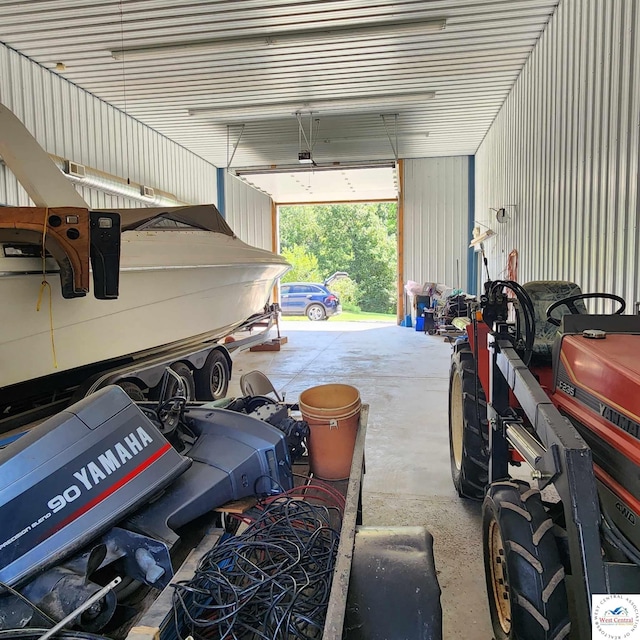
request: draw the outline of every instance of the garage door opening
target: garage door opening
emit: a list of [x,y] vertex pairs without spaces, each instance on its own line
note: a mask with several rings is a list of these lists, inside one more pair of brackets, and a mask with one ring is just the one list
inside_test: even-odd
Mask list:
[[[378,161],[369,163],[337,164],[318,166],[235,170],[237,176],[269,195],[276,204],[273,221],[278,230],[274,237],[274,248],[285,255],[294,267],[282,280],[280,300],[287,318],[308,319],[330,319],[397,322],[396,310],[398,297],[398,201],[400,168],[395,161]],[[317,303],[326,280],[337,273],[347,274],[327,282],[327,287],[340,301],[342,312],[336,316],[327,305],[310,307],[311,303]]]
[[295,317],[316,321],[334,318],[341,320],[396,322],[397,245],[397,201],[371,202],[300,205],[286,205],[278,207],[280,252],[292,265],[292,269],[282,278],[280,296],[283,315],[286,319]]

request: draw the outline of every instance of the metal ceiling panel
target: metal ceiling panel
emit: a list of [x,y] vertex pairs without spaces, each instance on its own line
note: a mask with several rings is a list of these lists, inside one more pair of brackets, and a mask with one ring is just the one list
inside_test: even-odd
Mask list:
[[[556,7],[558,0],[311,0],[189,0],[178,3],[168,0],[0,0],[1,27],[0,38],[4,43],[148,125],[216,165],[237,167],[294,166],[301,146],[299,121],[285,108],[281,117],[243,121],[243,113],[268,105],[299,104],[314,112],[313,103],[335,100],[368,100],[369,107],[330,117],[316,110],[317,134],[309,141],[316,163],[325,164],[395,159],[393,140],[398,136],[397,157],[416,158],[473,154],[484,137]],[[435,93],[435,98],[403,108],[388,106],[390,95]],[[237,109],[236,127],[216,120],[214,115],[189,115],[190,109]],[[130,49],[172,47],[138,60]],[[382,114],[398,114],[390,131],[381,119]],[[441,30],[431,31],[428,21],[447,21]],[[125,49],[124,60],[111,54]]]

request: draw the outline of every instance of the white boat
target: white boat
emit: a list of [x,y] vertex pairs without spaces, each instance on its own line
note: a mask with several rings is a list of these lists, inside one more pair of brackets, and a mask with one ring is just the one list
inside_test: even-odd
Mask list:
[[[45,270],[51,293],[51,306],[46,289],[40,311],[36,311],[43,275],[43,266],[38,245],[33,243],[38,233],[19,228],[0,231],[0,388],[49,375],[182,341],[201,335],[211,339],[226,335],[251,316],[262,311],[270,298],[276,279],[287,270],[288,264],[281,256],[249,245],[237,238],[213,205],[157,209],[145,208],[116,211],[121,217],[119,276],[119,290],[117,299],[96,299],[91,292],[81,297],[63,298],[58,272],[59,263],[52,256],[46,259]],[[87,207],[54,164],[48,178],[56,186],[49,201],[41,195],[47,187],[31,188],[38,177],[21,180],[28,172],[24,159],[16,158],[0,141],[0,152],[44,213],[51,211],[41,207]],[[32,155],[40,148],[25,130],[27,137],[17,151],[18,156],[30,143]],[[21,214],[17,209],[0,210],[0,223],[13,213]],[[15,132],[17,118],[5,111],[1,116],[9,119]],[[31,245],[20,244],[25,236]],[[38,155],[43,167],[47,163]],[[52,347],[55,343],[55,361]]]
[[[42,261],[21,252],[21,245],[3,242],[0,266],[0,387],[165,345],[203,334],[210,338],[221,337],[240,325],[251,315],[261,312],[269,300],[275,280],[289,268],[285,260],[276,254],[250,246],[234,236],[215,208],[211,205],[176,209],[121,210],[122,225],[119,297],[113,300],[98,300],[92,295],[68,299],[63,298],[56,274],[57,266],[52,257],[47,260],[47,280],[51,283],[52,304],[50,318],[47,290],[40,311],[36,310],[42,279]],[[54,364],[51,338],[53,333],[57,368]]]

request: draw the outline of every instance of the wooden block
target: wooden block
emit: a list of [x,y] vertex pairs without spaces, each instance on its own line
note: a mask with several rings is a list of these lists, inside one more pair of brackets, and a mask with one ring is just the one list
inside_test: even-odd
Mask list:
[[140,626],[136,626],[131,629],[127,636],[127,640],[159,640],[159,636],[160,630],[158,627]]
[[250,348],[250,352],[278,351],[280,351],[282,345],[288,343],[288,338],[285,336],[281,336],[280,338],[276,338],[267,341],[259,345],[256,345]]
[[215,511],[220,512],[237,514],[241,514],[253,507],[257,504],[257,500],[253,495],[245,498],[227,503],[215,509]]

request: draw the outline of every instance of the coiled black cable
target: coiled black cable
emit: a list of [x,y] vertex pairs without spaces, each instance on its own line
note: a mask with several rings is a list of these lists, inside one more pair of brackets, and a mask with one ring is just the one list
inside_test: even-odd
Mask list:
[[248,638],[271,640],[290,638],[305,639],[318,639],[322,635],[340,534],[335,526],[335,509],[288,497],[282,497],[263,504],[256,520],[240,535],[225,539],[202,558],[192,580],[174,584],[174,618],[178,638],[190,635],[201,640]]
[[[516,341],[522,340],[523,346],[520,356],[526,366],[529,364],[533,351],[533,346],[535,338],[535,312],[533,304],[529,295],[523,287],[519,283],[509,280],[498,280],[490,282],[487,293],[494,296],[505,288],[511,290],[515,295],[519,305],[518,313],[516,313]],[[521,325],[521,314],[524,327],[524,331]]]

